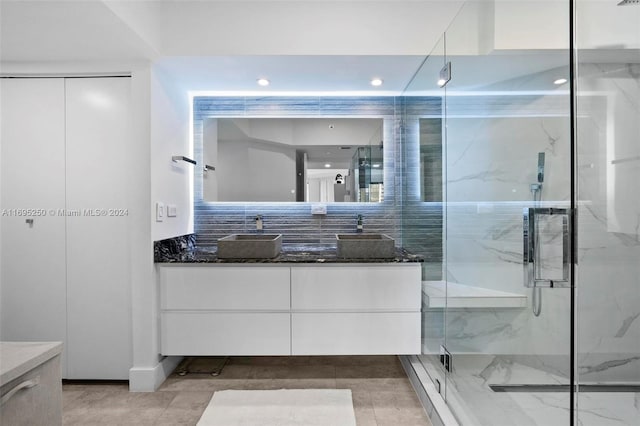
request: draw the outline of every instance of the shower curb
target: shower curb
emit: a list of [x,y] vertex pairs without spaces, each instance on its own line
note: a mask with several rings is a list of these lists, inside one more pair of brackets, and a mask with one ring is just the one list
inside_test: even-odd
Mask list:
[[442,397],[438,392],[420,363],[414,355],[402,355],[398,356],[415,392],[419,399],[424,410],[434,426],[460,426],[460,425],[445,402]]

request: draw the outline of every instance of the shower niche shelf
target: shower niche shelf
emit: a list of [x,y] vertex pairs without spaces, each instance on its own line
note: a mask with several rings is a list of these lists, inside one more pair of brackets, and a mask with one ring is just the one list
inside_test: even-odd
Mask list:
[[527,306],[527,296],[515,293],[512,293],[455,283],[442,281],[422,281],[422,290],[425,296],[424,301],[427,308],[523,308]]

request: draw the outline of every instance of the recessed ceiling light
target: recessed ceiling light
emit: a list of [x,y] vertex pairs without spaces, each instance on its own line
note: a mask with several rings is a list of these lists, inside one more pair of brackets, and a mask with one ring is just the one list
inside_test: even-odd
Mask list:
[[383,80],[379,78],[373,78],[370,82],[371,85],[375,87],[381,86],[383,84]]
[[561,79],[556,79],[554,82],[555,85],[560,85],[565,84],[568,80],[564,78],[559,78]]
[[331,164],[327,163],[323,166],[326,168],[330,168],[331,166]]
[[259,78],[257,81],[257,84],[261,86],[268,86],[270,83],[271,82],[267,79],[263,78]]

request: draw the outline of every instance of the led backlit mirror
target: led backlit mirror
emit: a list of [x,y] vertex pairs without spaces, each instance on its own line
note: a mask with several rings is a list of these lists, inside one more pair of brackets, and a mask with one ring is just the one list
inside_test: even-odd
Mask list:
[[203,124],[203,135],[204,163],[208,166],[203,175],[203,195],[205,201],[244,202],[366,202],[382,202],[384,197],[383,138],[383,118],[237,118],[206,118]]

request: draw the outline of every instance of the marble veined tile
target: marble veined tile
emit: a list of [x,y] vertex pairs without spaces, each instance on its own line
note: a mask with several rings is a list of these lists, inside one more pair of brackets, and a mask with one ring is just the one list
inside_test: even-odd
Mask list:
[[[458,418],[465,418],[471,424],[479,426],[566,426],[569,422],[569,394],[565,392],[493,392],[488,385],[495,384],[567,384],[567,377],[524,365],[516,361],[517,357],[482,355],[454,355],[454,372],[446,379],[446,393],[449,404]],[[635,425],[640,415],[640,394],[629,392],[580,392],[577,397],[578,405],[578,425],[583,426]]]

